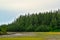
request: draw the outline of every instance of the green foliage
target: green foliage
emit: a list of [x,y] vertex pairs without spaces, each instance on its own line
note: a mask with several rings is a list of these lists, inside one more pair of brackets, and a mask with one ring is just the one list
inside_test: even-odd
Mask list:
[[56,31],[57,29],[57,32],[59,28],[60,30],[60,12],[59,11],[55,11],[53,12],[48,12],[40,13],[36,14],[38,13],[34,14],[29,15],[31,14],[29,14],[24,16],[22,15],[20,15],[20,17],[16,19],[13,23],[7,25],[8,27],[8,31],[21,32],[28,32],[26,31],[31,32],[35,32],[35,31],[39,32],[43,32]]
[[35,31],[38,32],[47,32],[48,30],[48,33],[51,29],[49,26],[45,25],[41,25],[37,27]]
[[0,28],[0,35],[7,34],[7,25],[2,25]]

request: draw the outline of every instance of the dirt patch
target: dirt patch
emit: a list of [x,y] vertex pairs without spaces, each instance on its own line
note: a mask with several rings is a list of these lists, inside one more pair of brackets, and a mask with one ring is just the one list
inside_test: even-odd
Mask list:
[[14,37],[25,36],[35,36],[35,34],[33,33],[27,32],[29,33],[25,32],[27,33],[23,32],[21,33],[19,32],[9,32],[8,35],[0,35],[0,39],[2,37]]

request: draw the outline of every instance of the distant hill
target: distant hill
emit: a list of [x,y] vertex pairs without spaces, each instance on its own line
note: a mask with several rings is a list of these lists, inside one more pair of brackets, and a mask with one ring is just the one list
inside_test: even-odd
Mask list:
[[15,20],[15,21],[10,24],[7,25],[7,31],[18,32],[49,32],[56,31],[54,32],[58,31],[56,32],[60,31],[60,11],[59,10],[57,11],[51,12],[47,12],[41,13],[41,12],[37,14],[38,13],[34,14],[28,15],[30,14],[23,16],[24,15],[20,15],[20,17]]

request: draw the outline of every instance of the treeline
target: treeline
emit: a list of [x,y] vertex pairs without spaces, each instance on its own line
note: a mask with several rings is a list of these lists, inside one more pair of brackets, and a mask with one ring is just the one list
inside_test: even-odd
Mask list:
[[7,25],[1,25],[0,28],[0,35],[3,35],[7,34],[7,27],[8,29]]
[[52,12],[47,12],[41,13],[41,12],[37,14],[38,13],[34,14],[29,15],[31,14],[29,14],[24,16],[22,15],[20,15],[20,17],[16,19],[13,23],[7,25],[7,31],[16,32],[56,32],[60,31],[60,11],[56,11]]

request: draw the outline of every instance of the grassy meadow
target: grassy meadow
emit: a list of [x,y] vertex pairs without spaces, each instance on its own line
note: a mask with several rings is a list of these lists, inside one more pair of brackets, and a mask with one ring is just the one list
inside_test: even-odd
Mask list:
[[[22,36],[16,36],[16,37],[0,37],[0,40],[60,40],[60,32],[32,32],[34,34],[34,36],[29,36],[29,35],[25,36],[22,35]],[[31,33],[31,32],[30,32]]]

